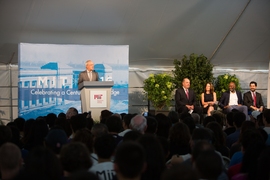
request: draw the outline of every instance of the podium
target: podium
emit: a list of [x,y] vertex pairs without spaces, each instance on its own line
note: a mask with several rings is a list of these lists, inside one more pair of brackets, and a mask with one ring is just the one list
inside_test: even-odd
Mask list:
[[111,94],[111,90],[114,83],[113,81],[85,81],[79,84],[79,90],[81,90],[81,107],[82,113],[91,111],[91,114],[94,121],[99,121],[100,119],[100,115],[101,111],[106,109],[110,111]]

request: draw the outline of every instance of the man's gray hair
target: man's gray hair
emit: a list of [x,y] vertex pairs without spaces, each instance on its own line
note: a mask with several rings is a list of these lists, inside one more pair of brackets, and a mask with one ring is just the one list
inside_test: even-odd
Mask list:
[[130,128],[133,130],[136,130],[142,133],[144,133],[147,127],[147,121],[145,117],[141,115],[138,115],[134,116],[131,120],[130,124]]

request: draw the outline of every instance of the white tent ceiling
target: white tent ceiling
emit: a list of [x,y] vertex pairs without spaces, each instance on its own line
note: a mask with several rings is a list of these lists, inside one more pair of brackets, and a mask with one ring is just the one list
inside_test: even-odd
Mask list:
[[18,43],[22,42],[33,43],[70,44],[113,45],[130,45],[130,67],[138,68],[169,67],[173,66],[173,59],[180,59],[185,54],[189,55],[190,53],[203,54],[209,58],[216,68],[246,69],[253,70],[268,70],[270,51],[270,0],[75,0],[0,0],[0,64],[17,64],[18,58]]

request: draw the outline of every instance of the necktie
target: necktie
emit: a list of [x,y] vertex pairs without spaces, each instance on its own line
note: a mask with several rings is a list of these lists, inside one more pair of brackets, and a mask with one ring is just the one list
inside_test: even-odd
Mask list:
[[186,94],[188,100],[189,98],[189,94],[188,89],[186,89]]
[[92,71],[90,71],[89,73],[88,71],[88,76],[90,81],[92,81]]
[[253,93],[253,102],[254,100],[253,104],[256,108],[256,96],[254,91]]

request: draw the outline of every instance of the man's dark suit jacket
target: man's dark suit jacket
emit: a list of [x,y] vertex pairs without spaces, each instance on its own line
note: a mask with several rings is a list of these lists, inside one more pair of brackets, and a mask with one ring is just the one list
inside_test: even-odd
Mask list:
[[[84,71],[79,74],[79,76],[78,85],[84,81],[90,81],[89,76],[88,78],[87,70]],[[93,70],[92,73],[92,81],[98,81],[99,79],[98,73],[97,72]]]
[[175,104],[176,102],[175,106],[176,106],[175,108],[178,113],[182,113],[185,108],[186,110],[186,105],[194,105],[194,108],[196,103],[196,98],[195,93],[192,89],[188,89],[189,93],[189,99],[188,99],[184,90],[182,86],[181,88],[178,88],[175,93]]
[[[253,99],[250,91],[249,91],[243,94],[245,95],[243,97],[244,101],[244,105],[246,105],[251,112],[253,109],[249,107],[252,106],[253,106]],[[259,108],[262,106],[264,106],[262,99],[262,97],[260,93],[256,92],[255,91],[256,95],[256,107]]]
[[[227,91],[223,93],[221,99],[220,97],[219,105],[221,109],[224,109],[225,106],[229,105],[230,93],[230,91]],[[238,104],[244,105],[243,104],[242,95],[240,91],[236,91],[236,92],[238,99]]]

